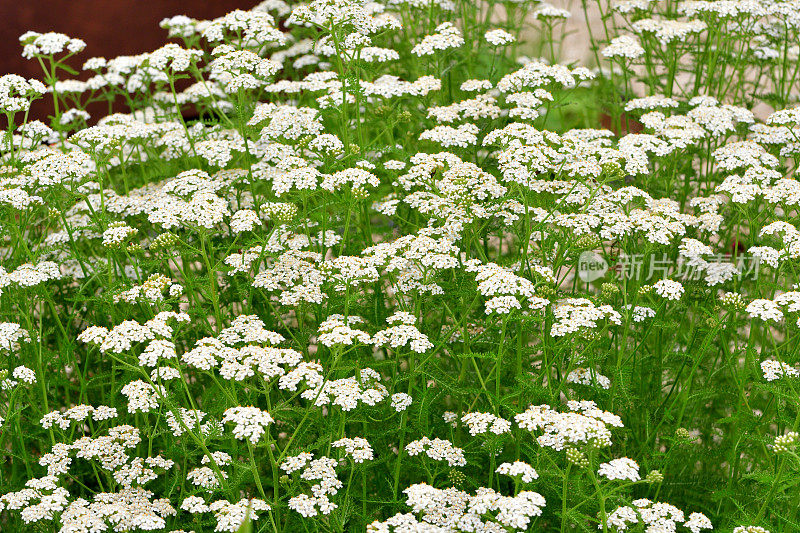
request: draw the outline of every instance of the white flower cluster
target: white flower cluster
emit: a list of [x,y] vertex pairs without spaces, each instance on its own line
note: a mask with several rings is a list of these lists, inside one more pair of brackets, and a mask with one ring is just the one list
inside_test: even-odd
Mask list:
[[681,283],[673,280],[662,279],[653,284],[653,289],[658,295],[667,300],[679,300],[685,291]]
[[313,517],[319,514],[328,515],[339,506],[329,498],[336,495],[343,486],[342,482],[338,480],[335,469],[338,463],[336,460],[326,457],[314,459],[312,454],[305,452],[293,457],[287,457],[280,467],[289,475],[301,470],[300,479],[311,484],[311,496],[305,493],[291,498],[288,504],[289,508],[295,511],[304,517]]
[[[478,290],[484,297],[491,297],[486,302],[486,314],[508,314],[514,309],[522,309],[522,303],[525,302],[530,310],[539,310],[550,304],[549,300],[537,296],[535,284],[528,279],[515,274],[508,269],[493,263],[483,265],[477,260],[473,260],[466,265],[466,272],[476,272],[475,278],[478,284]],[[546,281],[555,281],[551,271],[540,268],[539,272]]]
[[786,377],[800,377],[800,370],[785,363],[770,359],[762,361],[760,364],[764,378],[768,381],[774,381]]
[[406,410],[413,402],[413,398],[409,395],[405,393],[396,393],[391,395],[391,402],[392,408],[394,408],[396,412],[402,412]]
[[217,523],[215,527],[215,531],[220,532],[238,532],[247,520],[255,521],[259,518],[258,511],[271,511],[271,506],[262,500],[255,498],[243,499],[236,503],[231,503],[225,500],[218,500],[211,503],[208,507],[209,511],[213,513]]
[[551,329],[551,335],[559,337],[584,330],[598,329],[598,321],[605,319],[615,325],[621,325],[621,315],[609,305],[596,306],[592,301],[584,298],[571,298],[559,301],[553,308],[553,313],[555,320]]
[[[773,322],[777,323],[783,321],[785,314],[795,314],[800,312],[800,292],[795,290],[779,294],[772,299],[755,299],[748,304],[745,310],[751,318],[757,318],[766,322]],[[799,317],[796,324],[800,324],[800,319]]]
[[19,37],[19,41],[23,48],[22,56],[26,58],[32,58],[36,56],[51,56],[65,52],[72,54],[80,52],[86,47],[86,43],[82,39],[72,38],[62,33],[48,32],[44,34],[32,31],[28,31]]
[[446,148],[456,147],[465,148],[477,144],[479,129],[475,124],[468,123],[455,127],[441,125],[425,131],[420,134],[420,140],[427,140],[441,145]]
[[450,22],[446,22],[437,26],[434,33],[424,37],[421,42],[412,48],[411,53],[421,57],[435,54],[436,52],[459,47],[464,45],[464,40],[459,29]]
[[275,421],[269,413],[256,407],[250,406],[248,407],[238,406],[227,409],[223,414],[222,423],[234,423],[233,435],[240,440],[248,440],[253,444],[257,444],[266,431],[267,427]]
[[496,473],[507,475],[514,478],[519,478],[525,483],[532,483],[536,478],[537,480],[539,476],[535,469],[526,463],[521,461],[515,461],[512,463],[503,463],[496,468]]
[[517,39],[513,35],[506,31],[502,29],[494,29],[486,32],[484,36],[487,42],[495,46],[503,46],[512,43]]
[[638,33],[653,35],[662,45],[685,40],[691,35],[699,33],[703,31],[707,28],[707,24],[700,20],[682,21],[647,18],[635,21],[631,27]]
[[591,445],[602,447],[611,446],[611,427],[623,427],[622,419],[614,414],[599,409],[593,401],[571,401],[567,405],[570,411],[564,413],[553,410],[548,405],[531,406],[524,412],[515,416],[515,420],[520,428],[530,431],[542,431],[544,434],[537,436],[537,441],[541,446],[561,450],[567,447],[573,447]]
[[647,499],[633,500],[632,505],[619,507],[608,515],[608,524],[618,530],[624,530],[641,523],[650,531],[676,531],[676,526],[680,524],[693,533],[698,533],[705,529],[713,529],[711,521],[701,513],[691,513],[687,520],[682,510],[672,505],[661,502],[653,502]]
[[318,341],[325,346],[330,347],[337,345],[351,345],[355,343],[370,344],[372,340],[371,336],[367,333],[361,330],[350,327],[364,321],[361,317],[353,316],[345,317],[339,314],[329,315],[327,319],[320,323]]
[[19,287],[28,288],[34,287],[52,280],[58,280],[62,278],[61,270],[58,264],[52,261],[42,261],[36,264],[26,263],[21,265],[11,272],[8,272],[0,266],[0,295],[5,288],[11,285],[15,285]]
[[82,422],[91,416],[92,420],[98,422],[118,417],[117,408],[108,406],[95,406],[82,404],[71,407],[63,412],[59,411],[52,411],[43,416],[40,421],[41,426],[46,429],[56,426],[64,430],[68,429],[74,422]]
[[322,380],[321,367],[314,363],[303,363],[302,354],[294,349],[274,347],[286,339],[281,335],[266,329],[263,322],[256,315],[240,315],[234,319],[229,327],[224,329],[215,337],[207,337],[196,341],[194,348],[183,353],[180,358],[183,363],[199,371],[216,370],[223,379],[240,382],[256,377],[269,381],[279,378],[279,388],[283,389],[296,390],[301,381],[305,381],[311,386],[317,386]]
[[158,408],[159,404],[159,400],[165,397],[166,392],[162,386],[158,385],[153,385],[141,380],[136,380],[128,383],[121,389],[121,393],[127,397],[128,401],[128,413],[134,413],[141,412],[146,413]]
[[490,432],[497,435],[510,432],[511,426],[510,422],[502,418],[489,413],[472,412],[463,414],[461,420],[469,429],[470,434],[473,436]]
[[27,111],[30,107],[32,101],[42,95],[46,92],[46,88],[40,81],[33,79],[27,80],[18,75],[10,74],[6,74],[0,77],[0,110],[6,113],[14,113]]
[[389,327],[376,333],[373,337],[372,342],[377,346],[388,346],[394,349],[404,346],[408,346],[413,351],[417,353],[424,353],[433,348],[433,345],[425,334],[421,333],[415,325],[417,321],[416,317],[407,312],[398,312],[387,318],[387,322],[391,325]]
[[409,456],[416,456],[422,454],[435,461],[446,461],[449,466],[454,467],[462,467],[467,465],[463,450],[457,447],[453,446],[451,442],[445,439],[422,437],[423,438],[410,442],[405,449]]
[[29,332],[23,328],[18,324],[10,322],[0,322],[0,351],[7,352],[11,351],[16,353],[20,348],[20,342],[24,342],[29,343],[31,340]]
[[627,458],[619,458],[608,462],[600,464],[598,471],[598,475],[606,478],[610,480],[624,480],[634,482],[640,480],[639,469],[638,463],[631,459]]
[[262,500],[255,498],[244,498],[234,504],[227,500],[216,500],[207,505],[204,499],[198,496],[189,496],[184,499],[180,506],[181,510],[194,514],[212,513],[216,521],[215,532],[227,532],[234,533],[240,530],[246,521],[255,521],[259,519],[258,511],[271,511],[271,506]]
[[117,247],[138,233],[138,229],[130,227],[124,222],[114,222],[108,226],[108,227],[102,234],[103,245],[110,247]]
[[168,297],[173,298],[179,297],[183,292],[183,286],[160,274],[153,274],[147,278],[144,282],[139,285],[134,285],[130,288],[114,295],[113,298],[115,303],[122,301],[129,303],[135,303],[143,301],[154,303],[165,300],[165,292]]
[[354,438],[343,438],[333,442],[331,446],[338,448],[343,448],[346,455],[350,456],[355,463],[362,463],[373,459],[373,451],[368,441],[363,438],[358,437]]
[[646,51],[642,47],[638,40],[634,37],[625,35],[612,39],[608,46],[601,51],[602,55],[609,58],[614,58],[637,59],[644,55]]
[[173,327],[168,324],[169,321],[186,322],[190,320],[189,314],[170,311],[162,311],[153,318],[142,324],[132,320],[122,322],[110,330],[101,326],[91,326],[85,329],[78,337],[79,341],[89,344],[97,345],[100,351],[118,354],[129,351],[136,344],[155,339],[156,337],[171,338],[173,334]]
[[358,407],[359,403],[370,406],[374,406],[385,399],[389,395],[386,387],[380,382],[381,378],[380,374],[373,369],[367,368],[360,371],[360,377],[344,378],[326,381],[304,391],[300,397],[313,401],[316,406],[334,405],[340,407],[344,411],[350,411]]
[[0,390],[5,391],[11,390],[17,387],[20,381],[29,385],[36,383],[37,380],[35,371],[25,366],[21,365],[15,367],[12,372],[10,377],[6,377],[0,381]]
[[[492,489],[481,487],[472,495],[454,488],[438,489],[424,483],[411,486],[404,490],[407,504],[414,514],[398,514],[384,522],[374,522],[366,529],[371,533],[381,533],[393,531],[524,531],[528,529],[532,518],[541,515],[546,502],[540,494],[532,491],[522,491],[515,496],[504,496]],[[418,521],[415,515],[420,515],[423,521]]]
[[775,437],[773,448],[776,453],[780,453],[789,452],[797,444],[800,439],[800,435],[796,432],[792,431],[785,434]]
[[604,389],[610,389],[611,382],[609,378],[598,373],[591,369],[583,368],[576,368],[567,375],[566,380],[569,383],[573,383],[591,387],[599,386]]

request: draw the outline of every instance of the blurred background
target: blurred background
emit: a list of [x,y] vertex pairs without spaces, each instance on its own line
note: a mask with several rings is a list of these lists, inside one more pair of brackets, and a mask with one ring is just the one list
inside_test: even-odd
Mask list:
[[[159,23],[163,18],[179,15],[200,19],[211,19],[221,16],[234,9],[248,9],[257,4],[257,0],[0,0],[0,19],[3,31],[0,41],[0,75],[10,73],[18,74],[26,78],[42,79],[42,69],[35,60],[28,60],[22,57],[18,37],[29,30],[43,33],[50,31],[64,33],[71,37],[83,39],[88,46],[69,63],[78,70],[86,59],[98,56],[109,58],[121,55],[133,55],[154,50],[166,42],[166,31],[159,27]],[[52,104],[45,98],[35,102],[31,109],[32,118],[46,121],[48,112],[52,113]]]

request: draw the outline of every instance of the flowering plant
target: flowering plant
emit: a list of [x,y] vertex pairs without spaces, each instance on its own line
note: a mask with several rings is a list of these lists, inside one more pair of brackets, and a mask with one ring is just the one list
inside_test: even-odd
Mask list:
[[[800,343],[800,186],[794,176],[800,152],[799,3],[788,0],[585,0],[573,10],[530,0],[318,0],[296,5],[267,0],[211,21],[176,16],[161,22],[173,42],[141,55],[86,59],[81,77],[69,64],[86,43],[62,34],[29,32],[20,37],[23,55],[43,67],[43,80],[0,76],[0,236],[0,349],[5,357],[0,386],[0,529],[95,533],[104,531],[415,532],[599,531],[776,533],[798,531]],[[559,62],[577,12],[585,17],[586,58]],[[53,101],[49,124],[28,117],[36,99]],[[92,118],[87,109],[106,103],[110,114]]]

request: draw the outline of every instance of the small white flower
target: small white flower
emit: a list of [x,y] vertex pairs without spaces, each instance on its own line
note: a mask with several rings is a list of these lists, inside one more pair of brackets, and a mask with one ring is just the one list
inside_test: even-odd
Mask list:
[[619,480],[636,481],[640,480],[639,467],[637,463],[631,459],[627,458],[619,458],[606,463],[599,464],[598,475],[605,477],[610,480]]
[[275,421],[273,419],[268,412],[251,406],[247,407],[238,406],[227,409],[223,414],[222,422],[235,424],[233,431],[234,436],[240,440],[248,439],[252,444],[257,444],[265,432],[267,427]]
[[495,46],[503,46],[512,43],[517,39],[513,35],[502,29],[496,29],[494,30],[490,30],[485,33],[485,37],[486,41]]
[[653,288],[658,295],[668,300],[676,300],[680,299],[684,292],[684,287],[679,282],[666,279],[662,279],[653,284]]

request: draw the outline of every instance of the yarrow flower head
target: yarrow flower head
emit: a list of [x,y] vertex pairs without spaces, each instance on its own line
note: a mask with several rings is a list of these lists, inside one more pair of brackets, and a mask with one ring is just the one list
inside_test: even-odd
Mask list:
[[467,465],[463,450],[452,445],[450,441],[444,439],[423,437],[423,438],[410,442],[406,447],[406,451],[408,455],[413,457],[422,454],[435,461],[445,461],[451,467],[457,466],[462,467]]
[[86,43],[82,39],[72,38],[62,33],[48,32],[44,34],[32,31],[28,31],[19,37],[19,41],[23,48],[22,56],[28,59],[38,56],[50,56],[66,52],[71,55],[80,52],[86,47]]
[[451,22],[446,22],[437,26],[434,33],[424,37],[422,41],[413,48],[410,53],[420,56],[432,55],[438,51],[447,50],[447,49],[460,47],[465,43],[460,31]]
[[496,468],[496,473],[507,475],[511,477],[518,478],[525,483],[531,483],[540,476],[538,474],[531,466],[524,462],[520,461],[516,461],[512,463],[503,463]]
[[358,437],[356,438],[343,438],[333,442],[332,446],[336,448],[342,448],[347,456],[351,457],[355,463],[362,463],[373,459],[373,452],[372,448],[366,439]]
[[656,282],[653,286],[654,291],[663,298],[667,300],[679,300],[685,291],[684,287],[679,282],[671,280],[664,279]]
[[237,406],[226,410],[223,414],[222,422],[235,424],[233,431],[234,436],[240,440],[248,440],[253,444],[257,444],[265,432],[267,427],[275,421],[267,412],[252,406],[248,407]]
[[569,447],[579,447],[592,446],[603,447],[611,445],[611,428],[623,426],[621,419],[617,416],[599,409],[593,401],[569,401],[568,406],[571,411],[564,413],[558,412],[545,405],[531,406],[524,412],[515,416],[515,420],[521,429],[544,432],[537,439],[538,443],[542,446],[560,450]]
[[513,35],[502,29],[497,29],[493,30],[486,31],[485,37],[486,41],[495,46],[501,46],[509,44],[515,41],[516,39]]
[[33,79],[27,80],[18,75],[10,74],[0,76],[0,110],[6,113],[24,112],[30,109],[31,102],[36,99],[42,96],[47,90],[44,84],[37,80]]
[[636,59],[644,55],[645,51],[637,39],[631,36],[621,36],[613,39],[605,49],[601,50],[601,54],[608,58],[613,58]]
[[606,463],[603,463],[599,466],[598,475],[606,478],[610,480],[640,481],[639,468],[637,463],[631,459],[627,458],[619,458]]
[[800,435],[796,432],[789,432],[785,434],[776,437],[774,441],[773,448],[776,453],[784,453],[789,451],[793,449],[797,444],[800,440]]

